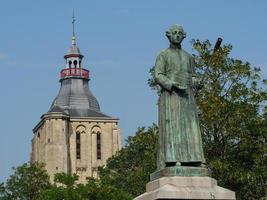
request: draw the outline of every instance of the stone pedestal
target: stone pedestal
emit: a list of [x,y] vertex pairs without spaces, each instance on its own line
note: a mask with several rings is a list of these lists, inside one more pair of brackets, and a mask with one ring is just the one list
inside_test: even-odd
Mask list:
[[171,177],[162,177],[153,181],[149,182],[146,186],[146,193],[143,194],[135,198],[134,200],[152,200],[187,199],[196,199],[194,200],[200,199],[205,200],[210,199],[231,200],[235,200],[235,192],[229,190],[218,186],[216,180],[212,178],[208,177],[194,177],[176,176]]

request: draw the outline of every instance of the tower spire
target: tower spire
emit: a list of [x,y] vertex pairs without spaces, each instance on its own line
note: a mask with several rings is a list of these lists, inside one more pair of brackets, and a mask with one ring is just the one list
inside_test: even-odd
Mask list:
[[76,41],[75,30],[75,21],[76,21],[74,13],[74,9],[73,8],[72,22],[72,26],[73,30],[71,31],[73,31],[72,36],[72,45],[76,45]]

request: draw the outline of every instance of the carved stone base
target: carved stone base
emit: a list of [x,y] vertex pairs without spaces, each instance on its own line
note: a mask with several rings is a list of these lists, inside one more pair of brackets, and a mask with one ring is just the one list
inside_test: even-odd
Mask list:
[[135,198],[134,200],[157,200],[178,199],[176,200],[183,199],[196,199],[194,200],[200,199],[205,200],[210,199],[231,200],[235,200],[235,192],[229,190],[218,186],[216,180],[212,178],[208,177],[186,177],[176,176],[174,177],[163,177],[153,181],[149,182],[146,186],[146,190],[147,192]]

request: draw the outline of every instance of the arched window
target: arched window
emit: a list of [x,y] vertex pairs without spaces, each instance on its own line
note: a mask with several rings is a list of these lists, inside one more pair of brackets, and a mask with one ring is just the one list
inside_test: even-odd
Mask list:
[[77,62],[78,64],[77,60],[74,60],[73,64],[74,62],[74,67],[77,68]]
[[70,59],[69,64],[69,68],[71,68],[72,62]]
[[81,159],[81,141],[80,138],[81,140],[80,136],[81,138],[80,133],[78,130],[76,133],[76,159]]
[[96,140],[97,146],[96,144],[97,149],[97,153],[96,151],[97,155],[97,159],[100,160],[101,158],[101,134],[99,131],[97,134],[97,139],[96,137],[97,142]]

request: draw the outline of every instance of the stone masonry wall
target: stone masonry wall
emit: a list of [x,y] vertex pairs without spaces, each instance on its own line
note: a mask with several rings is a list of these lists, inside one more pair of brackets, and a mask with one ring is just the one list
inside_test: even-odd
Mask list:
[[[81,119],[70,119],[51,115],[52,116],[45,116],[34,130],[34,136],[32,140],[32,144],[31,161],[36,162],[45,163],[46,169],[53,183],[53,174],[60,172],[70,173],[79,175],[79,182],[82,183],[86,182],[86,177],[97,177],[97,167],[100,166],[105,165],[108,158],[117,153],[121,148],[121,133],[118,125],[118,120],[114,120],[88,119],[89,118]],[[101,159],[97,159],[97,133],[100,133],[101,137]],[[76,142],[76,135],[78,131],[80,134],[80,158],[77,158],[76,149],[77,149]]]

